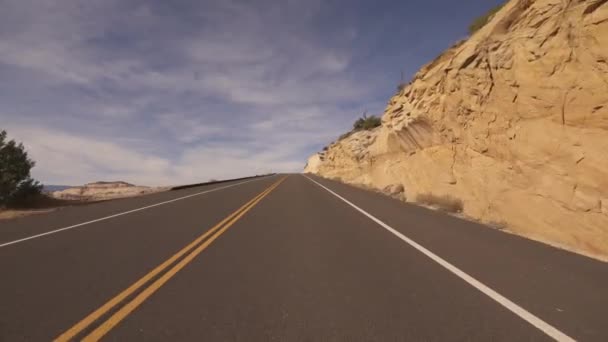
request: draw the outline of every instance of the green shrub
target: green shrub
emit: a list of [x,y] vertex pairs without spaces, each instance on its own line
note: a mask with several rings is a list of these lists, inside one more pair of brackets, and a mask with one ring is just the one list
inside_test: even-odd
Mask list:
[[42,189],[42,185],[30,177],[30,170],[35,164],[34,160],[29,159],[23,144],[17,144],[14,140],[6,141],[7,135],[5,131],[0,131],[0,206],[13,205],[20,205],[26,202],[31,198],[38,197]]
[[368,117],[365,113],[361,118],[357,119],[353,125],[353,129],[352,130],[341,135],[336,141],[340,141],[348,137],[354,133],[359,131],[366,130],[370,130],[380,126],[381,124],[381,118],[373,115]]
[[504,5],[504,3],[493,8],[485,14],[475,19],[469,26],[469,34],[473,34],[480,29],[486,25],[493,15],[497,13]]
[[353,128],[354,131],[366,130],[370,130],[377,127],[381,125],[381,120],[380,118],[373,115],[368,117],[367,115],[362,115],[364,116],[360,118],[354,123]]

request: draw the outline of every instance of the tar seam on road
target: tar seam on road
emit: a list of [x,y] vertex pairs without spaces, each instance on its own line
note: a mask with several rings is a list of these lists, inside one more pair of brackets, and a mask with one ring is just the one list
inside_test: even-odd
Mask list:
[[390,232],[443,267],[489,297],[532,325],[557,341],[575,341],[574,339],[513,302],[445,260],[375,217],[325,186],[307,176],[304,176],[309,180],[324,189]]
[[222,190],[228,188],[259,180],[264,178],[260,178],[237,183],[204,191],[170,200],[139,208],[119,213],[93,220],[62,228],[20,239],[1,244],[0,243],[0,248],[38,238],[83,226],[117,217],[144,210],[155,207],[174,202],[192,197],[201,195],[216,191]]
[[[204,250],[222,234],[284,181],[284,177],[256,196],[192,242],[126,289],[59,336],[53,341],[70,341],[113,309],[120,307],[109,318],[101,323],[82,340],[87,341],[96,341],[100,339],[134,310]],[[120,306],[125,300],[139,290],[142,290],[136,296]],[[148,283],[162,272],[163,274],[148,285]]]

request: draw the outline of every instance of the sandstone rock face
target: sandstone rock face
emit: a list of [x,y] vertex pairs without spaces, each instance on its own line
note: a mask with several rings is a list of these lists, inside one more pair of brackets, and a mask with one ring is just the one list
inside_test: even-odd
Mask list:
[[322,162],[322,155],[320,154],[315,154],[311,156],[310,156],[305,167],[305,172],[308,173],[318,173],[319,171],[319,167]]
[[418,72],[408,86],[391,98],[382,119],[382,126],[372,131],[359,132],[330,145],[328,150],[313,156],[305,170],[326,177],[338,177],[347,182],[364,184],[380,189],[393,184],[404,184],[409,199],[425,192],[462,198],[465,215],[487,222],[506,222],[512,232],[598,256],[608,256],[608,0],[512,0],[484,27],[466,41],[456,44]]
[[385,187],[382,191],[383,193],[387,194],[387,195],[397,199],[401,199],[406,200],[405,194],[404,193],[404,189],[403,185],[399,184],[393,184]]

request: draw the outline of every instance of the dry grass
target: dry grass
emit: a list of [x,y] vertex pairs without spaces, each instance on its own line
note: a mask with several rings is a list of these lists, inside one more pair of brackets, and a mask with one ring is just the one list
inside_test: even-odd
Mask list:
[[13,219],[26,216],[48,213],[62,207],[68,206],[89,204],[82,201],[57,199],[50,197],[45,194],[41,194],[36,196],[32,196],[16,205],[8,207],[0,207],[0,220],[4,220]]
[[28,210],[20,210],[4,209],[0,209],[0,220],[4,220],[17,218],[36,214],[42,214],[50,212],[54,210],[55,209],[50,209]]
[[505,4],[503,3],[490,9],[488,12],[481,16],[477,18],[470,24],[468,29],[470,35],[474,34],[477,31],[483,27],[492,19],[495,14],[503,8]]
[[447,212],[458,213],[462,212],[464,207],[462,200],[456,198],[449,195],[440,196],[429,193],[424,194],[418,194],[416,198],[416,202],[419,203],[435,207],[439,209]]

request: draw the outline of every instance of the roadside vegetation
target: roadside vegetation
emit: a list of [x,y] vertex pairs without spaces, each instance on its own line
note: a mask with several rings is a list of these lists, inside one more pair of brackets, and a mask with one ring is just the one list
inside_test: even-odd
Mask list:
[[2,130],[0,133],[0,208],[5,207],[19,207],[26,206],[31,202],[41,197],[42,185],[31,177],[30,172],[36,163],[29,158],[22,143],[18,143],[13,140],[8,140],[6,131]]
[[373,116],[368,116],[365,114],[355,122],[353,126],[353,131],[368,130],[370,130],[377,127],[381,125],[381,120],[379,117],[372,115]]
[[485,14],[481,16],[476,18],[469,26],[468,31],[469,29],[469,34],[472,35],[477,31],[486,25],[489,21],[498,11],[504,7],[504,3],[491,9]]
[[462,200],[449,195],[441,196],[435,195],[431,193],[427,193],[423,194],[418,194],[416,198],[417,203],[423,204],[435,207],[443,211],[454,213],[459,213],[463,211],[464,206]]
[[352,130],[340,136],[338,140],[341,140],[351,135],[356,132],[364,130],[371,130],[381,125],[381,118],[377,116],[373,115],[369,116],[364,112],[363,116],[356,120],[353,126]]

